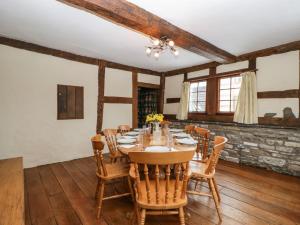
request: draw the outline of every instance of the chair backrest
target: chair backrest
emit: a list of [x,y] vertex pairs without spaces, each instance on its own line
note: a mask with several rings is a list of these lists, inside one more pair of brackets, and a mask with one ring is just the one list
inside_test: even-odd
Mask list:
[[105,136],[105,137],[108,147],[109,150],[111,155],[114,156],[116,155],[118,151],[117,146],[117,136],[116,138],[117,133],[117,129],[104,129],[103,132]]
[[119,124],[118,129],[122,136],[123,135],[125,135],[123,134],[130,131],[130,126],[128,125],[120,125]]
[[228,140],[226,137],[219,136],[215,136],[214,141],[214,145],[212,153],[211,153],[207,162],[207,167],[205,171],[205,174],[209,174],[214,172],[215,169],[219,159],[221,153],[224,148],[225,144]]
[[[129,152],[129,157],[134,166],[137,197],[138,200],[146,199],[148,204],[164,205],[172,203],[176,203],[179,199],[184,199],[186,195],[187,185],[189,174],[189,162],[192,158],[194,154],[194,151],[175,151],[171,152]],[[154,172],[153,176],[149,175],[149,168],[153,168]],[[155,182],[154,186],[150,186],[150,181]],[[172,167],[174,175],[171,175]],[[141,185],[142,181],[145,185]]]
[[196,125],[186,125],[184,130],[185,130],[186,133],[191,134],[194,132],[195,126]]
[[204,157],[208,156],[207,155],[209,145],[210,131],[207,129],[199,127],[195,127],[197,128],[194,128],[194,131],[193,135],[196,140],[197,138],[198,143],[196,152],[201,152]]
[[97,135],[91,138],[92,145],[97,166],[97,171],[100,175],[105,176],[109,175],[107,173],[107,171],[105,165],[104,159],[103,158],[103,154],[104,144],[101,140],[101,135]]
[[173,123],[167,120],[162,120],[164,121],[160,122],[161,126],[164,127],[168,127]]

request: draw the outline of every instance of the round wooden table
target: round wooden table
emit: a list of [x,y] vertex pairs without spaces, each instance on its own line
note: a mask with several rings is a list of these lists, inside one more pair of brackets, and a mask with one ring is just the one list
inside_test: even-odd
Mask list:
[[[144,151],[145,148],[151,146],[168,146],[167,142],[167,138],[166,136],[162,136],[161,135],[160,140],[155,140],[153,139],[153,135],[145,134],[143,137],[143,142],[142,144],[138,137],[137,140],[137,141],[135,146],[130,148],[126,147],[118,146],[118,150],[123,154],[127,156],[129,152],[136,151]],[[173,143],[171,147],[173,151],[197,150],[196,149],[196,144],[194,145],[184,145],[177,143],[175,139],[173,139]]]

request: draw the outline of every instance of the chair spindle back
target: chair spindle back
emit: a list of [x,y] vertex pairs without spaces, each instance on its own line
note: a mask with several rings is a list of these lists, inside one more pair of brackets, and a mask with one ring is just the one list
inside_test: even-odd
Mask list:
[[104,160],[103,155],[104,144],[101,140],[101,135],[97,135],[93,137],[92,136],[91,140],[94,153],[94,156],[96,161],[97,167],[97,171],[100,175],[105,176],[109,175],[108,174],[106,169]]
[[205,159],[207,157],[208,149],[209,145],[210,131],[207,129],[199,127],[195,127],[197,128],[194,128],[194,135],[193,133],[194,138],[198,141],[197,145],[197,149],[196,152],[202,154],[202,159]]
[[119,124],[118,129],[122,136],[123,135],[125,134],[125,133],[130,131],[130,126],[128,125],[120,125]]
[[117,146],[117,139],[116,134],[117,136],[117,130],[115,129],[104,129],[103,132],[105,136],[105,137],[108,147],[109,150],[111,155],[113,156],[117,156],[116,155],[118,151]]
[[207,162],[207,166],[208,165],[205,171],[206,174],[208,174],[212,173],[215,169],[219,159],[221,153],[224,148],[225,144],[228,140],[226,137],[219,136],[215,136],[214,141],[214,145],[212,153],[211,153],[209,158]]
[[191,134],[194,132],[195,126],[196,125],[186,125],[184,130],[185,130],[186,133]]
[[174,203],[186,197],[186,193],[189,176],[189,162],[192,158],[194,154],[194,151],[185,151],[172,152],[129,152],[129,156],[134,168],[137,197],[137,200],[143,200],[152,205],[166,205]]

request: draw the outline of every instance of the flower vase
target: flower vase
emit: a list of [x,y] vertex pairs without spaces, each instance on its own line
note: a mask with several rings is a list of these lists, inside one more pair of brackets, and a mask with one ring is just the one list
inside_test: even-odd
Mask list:
[[159,145],[159,144],[161,140],[161,130],[159,126],[159,122],[154,122],[153,125],[153,142],[158,145]]

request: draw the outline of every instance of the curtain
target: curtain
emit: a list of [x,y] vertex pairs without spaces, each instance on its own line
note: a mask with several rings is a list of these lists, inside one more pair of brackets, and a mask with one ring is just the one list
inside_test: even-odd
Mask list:
[[241,73],[242,79],[241,86],[238,98],[236,110],[234,116],[234,122],[236,122],[246,124],[257,124],[258,122],[257,107],[257,93],[256,80],[256,76],[254,72],[246,72],[242,74]]
[[184,120],[188,118],[189,99],[190,82],[184,82],[182,85],[182,91],[181,95],[179,108],[178,111],[176,118],[179,120]]

